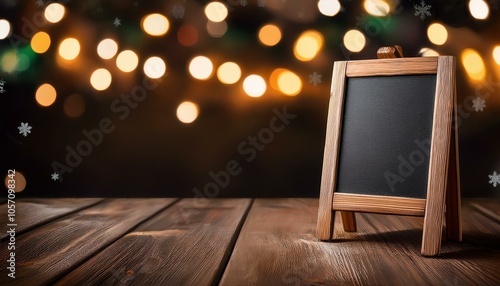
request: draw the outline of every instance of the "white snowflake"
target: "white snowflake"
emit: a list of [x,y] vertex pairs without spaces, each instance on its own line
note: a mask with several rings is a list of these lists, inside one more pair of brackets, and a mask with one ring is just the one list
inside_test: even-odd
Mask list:
[[5,91],[4,86],[6,82],[2,79],[0,79],[0,93],[4,93],[6,90]]
[[41,0],[37,0],[36,2],[35,0],[35,5],[40,8],[43,6],[44,6],[44,2]]
[[59,175],[58,173],[54,172],[55,173],[51,174],[51,179],[55,181],[58,180],[60,180]]
[[244,7],[248,5],[248,1],[246,0],[240,0],[240,5]]
[[322,83],[322,75],[317,73],[318,72],[313,72],[313,73],[309,75],[309,83],[315,86],[316,86],[321,83]]
[[18,127],[19,131],[19,134],[21,134],[26,137],[27,137],[28,133],[31,133],[30,129],[31,131],[32,127],[27,123],[21,123],[22,124]]
[[480,97],[476,97],[472,102],[473,104],[473,108],[474,108],[476,112],[483,111],[483,110],[486,106],[485,102],[486,102],[485,100]]
[[414,5],[415,12],[414,15],[418,17],[420,17],[421,20],[424,20],[427,16],[431,16],[430,8],[431,10],[432,6],[430,5],[426,5],[425,1],[423,0],[420,2],[420,6],[416,5]]
[[117,27],[121,25],[121,20],[117,17],[116,17],[113,22],[113,24],[116,28]]
[[265,5],[265,0],[258,0],[257,3],[259,7],[264,7]]
[[490,179],[489,184],[492,184],[494,188],[495,187],[498,185],[500,185],[500,174],[497,174],[495,170],[492,175],[488,175]]
[[174,5],[172,8],[172,16],[177,19],[182,19],[184,17],[185,11],[185,7],[182,5]]

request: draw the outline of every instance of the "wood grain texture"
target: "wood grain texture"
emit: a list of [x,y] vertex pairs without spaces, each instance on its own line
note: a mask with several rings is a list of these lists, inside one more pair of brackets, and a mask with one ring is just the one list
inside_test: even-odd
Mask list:
[[341,217],[344,231],[349,232],[356,232],[357,228],[355,217],[355,212],[349,211],[342,211],[341,213]]
[[[126,233],[137,225],[157,212],[173,203],[177,199],[110,199],[102,202],[92,207],[70,215],[58,220],[37,228],[23,235],[16,236],[16,278],[7,280],[4,285],[43,285],[48,284],[75,267]],[[7,257],[7,242],[2,242],[0,246],[0,257]],[[0,270],[0,277],[7,277],[7,268],[3,266]]]
[[251,204],[251,199],[213,199],[201,204],[197,199],[184,199],[159,214],[119,240],[60,280],[56,285],[112,285],[213,285],[219,281],[237,237],[245,216]]
[[455,59],[451,56],[440,56],[438,59],[438,67],[434,113],[434,117],[430,155],[427,198],[426,204],[421,253],[425,256],[433,256],[438,255],[440,250],[442,229],[445,206],[445,200],[450,143],[453,103],[455,71]]
[[379,48],[377,51],[377,57],[378,59],[387,58],[402,58],[403,56],[403,52],[401,46],[397,45],[394,46],[384,47]]
[[[464,207],[464,239],[463,243],[451,242],[443,242],[442,256],[430,259],[420,255],[423,217],[385,215],[364,213],[357,213],[358,233],[349,233],[342,231],[340,216],[335,220],[335,242],[320,242],[314,235],[317,199],[257,199],[254,203],[241,232],[220,285],[396,285],[500,285],[500,247],[497,243],[500,239],[500,225],[468,207]],[[496,201],[496,209],[500,208],[500,202]]]
[[335,193],[333,200],[333,210],[348,210],[358,212],[366,212],[388,214],[394,214],[418,216],[422,216],[424,215],[426,200],[424,199],[397,197],[366,195],[347,194],[341,193]]
[[348,61],[346,69],[346,76],[349,77],[382,76],[399,75],[426,74],[437,74],[437,57],[421,57],[419,58],[393,58],[368,60]]
[[[19,199],[15,200],[16,210],[16,215],[15,219],[18,224],[15,234],[19,235],[31,229],[82,209],[89,207],[103,200],[104,199],[91,198],[71,199]],[[0,224],[2,228],[0,235],[1,242],[7,237],[6,229],[7,219],[8,219],[6,215],[0,216],[0,217]],[[7,205],[5,204],[0,206],[0,213],[7,214]]]
[[328,114],[326,134],[321,183],[319,208],[316,233],[317,237],[323,240],[331,240],[333,229],[334,213],[331,208],[335,186],[337,171],[337,164],[339,152],[341,125],[342,127],[342,117],[344,97],[345,81],[345,71],[347,62],[341,61],[334,64]]

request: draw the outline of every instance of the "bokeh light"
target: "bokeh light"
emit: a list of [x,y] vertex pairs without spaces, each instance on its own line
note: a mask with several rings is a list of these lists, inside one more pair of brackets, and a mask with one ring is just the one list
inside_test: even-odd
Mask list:
[[439,56],[439,53],[436,51],[432,49],[425,47],[419,51],[419,55],[425,57]]
[[166,70],[166,65],[162,58],[156,57],[151,57],[146,60],[146,61],[143,68],[144,72],[149,78],[156,79],[161,77],[165,74]]
[[472,49],[465,49],[461,54],[462,63],[467,73],[471,79],[476,80],[482,80],[486,74],[485,67],[483,60],[478,52]]
[[294,53],[295,57],[301,61],[309,61],[315,58],[321,49],[323,45],[324,40],[322,34],[317,31],[313,30],[309,30],[302,33],[297,40],[294,46]]
[[448,37],[448,33],[445,27],[441,24],[437,23],[433,23],[428,27],[427,32],[428,37],[431,42],[436,45],[442,45],[446,42]]
[[246,94],[251,97],[261,97],[265,92],[267,88],[265,80],[260,76],[258,75],[253,74],[246,77],[243,82],[243,88]]
[[114,57],[117,53],[118,49],[118,44],[112,39],[107,38],[107,39],[102,40],[98,45],[97,50],[98,55],[103,59],[110,59]]
[[317,5],[320,12],[322,14],[326,16],[334,16],[340,12],[341,6],[340,2],[337,0],[320,0]]
[[1,63],[2,71],[9,73],[16,71],[18,62],[18,57],[16,52],[11,50],[11,51],[6,52],[2,57]]
[[493,50],[493,57],[494,59],[498,66],[499,64],[500,66],[500,45],[497,45]]
[[[14,184],[11,184],[13,183],[12,180],[8,175],[6,176],[4,182],[7,189],[9,188],[9,185],[13,186],[11,185],[14,185],[14,188],[13,188],[16,193],[21,192],[26,188],[27,182],[24,175],[18,170],[16,168],[14,180],[15,181]],[[11,181],[10,184],[9,183],[9,180],[11,180]]]
[[139,59],[136,53],[131,50],[125,50],[118,54],[116,61],[116,64],[119,69],[124,72],[130,72],[136,69],[138,65]]
[[282,92],[286,95],[290,96],[294,96],[298,94],[302,89],[302,81],[299,76],[294,73],[290,71],[285,71],[281,73],[280,73],[277,80],[277,83],[280,90]]
[[78,40],[74,38],[67,38],[63,40],[59,46],[59,54],[63,59],[68,60],[73,60],[79,55],[80,49],[80,44]]
[[212,61],[208,58],[204,56],[197,56],[191,60],[189,66],[189,71],[192,76],[197,79],[201,80],[205,80],[210,78],[212,74],[213,70],[213,65]]
[[18,57],[17,66],[16,68],[18,72],[20,72],[28,70],[30,66],[31,62],[29,58],[26,54],[20,53],[19,53],[17,57]]
[[220,66],[217,70],[217,76],[220,81],[225,84],[233,84],[237,82],[241,77],[241,70],[239,66],[236,63],[232,62],[226,62]]
[[281,68],[277,68],[275,69],[274,69],[270,76],[269,82],[272,88],[278,91],[280,91],[280,89],[278,85],[278,79],[280,75],[284,72],[288,71],[287,69]]
[[9,36],[11,28],[10,22],[4,19],[0,19],[0,40],[4,39]]
[[40,31],[33,36],[30,44],[33,51],[39,54],[45,53],[49,48],[50,47],[51,41],[50,37],[46,32]]
[[65,14],[65,7],[62,5],[58,3],[51,3],[45,8],[44,15],[48,22],[55,23],[61,21]]
[[364,48],[366,43],[366,39],[364,35],[360,31],[353,29],[354,30],[349,30],[344,36],[343,41],[344,45],[349,51],[354,52],[359,52]]
[[55,88],[50,84],[46,83],[43,83],[37,90],[35,96],[35,98],[38,104],[42,106],[47,107],[51,105],[55,102],[57,95]]
[[374,16],[386,16],[390,11],[390,7],[388,3],[382,0],[365,0],[364,3],[364,7],[366,11],[370,14]]
[[215,1],[210,3],[205,7],[205,14],[208,19],[213,22],[221,22],[225,20],[228,14],[228,10],[224,4],[220,2]]
[[142,23],[142,27],[145,32],[150,35],[155,36],[161,36],[167,33],[167,32],[169,28],[169,21],[164,15],[156,13],[155,13],[147,15],[143,18]]
[[178,31],[177,34],[178,40],[181,45],[188,47],[190,47],[194,45],[198,42],[198,33],[197,28],[192,25],[188,24],[184,24],[186,25],[181,26]]
[[481,0],[473,0],[469,1],[469,9],[472,16],[476,19],[483,20],[487,18],[489,14],[489,7],[487,3],[485,1]]
[[206,28],[209,35],[215,38],[219,38],[223,36],[226,32],[228,28],[228,26],[226,22],[225,21],[217,22],[208,21],[207,24]]
[[194,103],[189,101],[183,101],[178,107],[176,113],[178,119],[183,123],[184,123],[188,124],[193,122],[197,119],[199,112],[198,106]]
[[279,43],[282,37],[282,34],[279,28],[275,25],[271,24],[268,24],[260,28],[258,35],[258,38],[261,43],[267,46],[274,46]]
[[95,70],[92,74],[90,78],[90,82],[94,89],[101,91],[105,90],[111,85],[112,79],[111,73],[107,70],[103,68],[102,68]]
[[77,93],[73,94],[72,94],[65,99],[63,106],[64,113],[69,117],[74,118],[80,117],[85,111],[85,102],[83,98],[84,97]]

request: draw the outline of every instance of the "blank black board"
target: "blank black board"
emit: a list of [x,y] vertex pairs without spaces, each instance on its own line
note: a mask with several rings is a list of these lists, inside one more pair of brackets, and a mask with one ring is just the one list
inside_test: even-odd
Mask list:
[[404,197],[413,198],[426,198],[429,163],[429,152],[432,130],[434,104],[436,85],[436,75],[428,75],[352,77],[346,79],[343,116],[340,144],[336,192],[343,193]]

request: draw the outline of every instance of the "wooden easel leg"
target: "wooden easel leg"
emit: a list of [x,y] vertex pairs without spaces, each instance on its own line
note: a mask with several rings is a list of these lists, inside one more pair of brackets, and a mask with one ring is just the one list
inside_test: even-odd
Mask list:
[[356,232],[357,229],[356,224],[355,216],[355,212],[347,211],[341,211],[342,224],[343,224],[344,231],[349,232]]
[[316,231],[316,235],[320,240],[324,241],[328,241],[332,240],[333,235],[335,215],[335,211],[332,210],[331,205],[329,210],[322,210],[321,206],[321,202],[320,200],[320,205]]
[[[446,236],[447,240],[462,241],[461,206],[459,171],[458,142],[457,122],[455,122],[455,126],[452,130],[450,144],[450,148],[448,170],[448,178],[446,196]],[[454,111],[456,113],[456,107]]]

